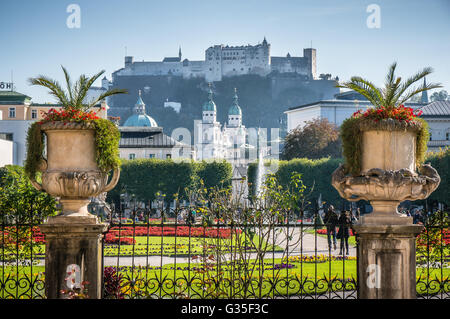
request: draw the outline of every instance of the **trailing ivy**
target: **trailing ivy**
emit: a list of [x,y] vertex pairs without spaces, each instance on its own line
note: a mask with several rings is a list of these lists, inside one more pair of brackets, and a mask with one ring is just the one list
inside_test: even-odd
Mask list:
[[119,131],[115,124],[108,120],[104,119],[97,119],[93,121],[95,126],[96,162],[100,170],[104,172],[108,172],[109,170],[114,169],[120,166],[119,149],[120,132]]
[[351,117],[346,119],[342,124],[340,130],[340,134],[342,142],[342,150],[343,156],[345,160],[344,164],[345,166],[346,172],[350,173],[354,175],[359,174],[361,167],[361,152],[362,133],[360,129],[359,120],[356,118]]
[[417,133],[416,146],[416,164],[419,165],[423,163],[425,161],[427,153],[427,144],[429,140],[430,136],[429,131],[429,126],[425,119],[420,118],[416,118],[416,122],[417,120],[420,124],[420,127]]
[[27,145],[27,151],[25,163],[24,168],[26,174],[30,179],[34,179],[39,166],[43,158],[44,144],[44,135],[41,130],[41,124],[37,122],[32,123],[27,132],[27,137],[26,141]]

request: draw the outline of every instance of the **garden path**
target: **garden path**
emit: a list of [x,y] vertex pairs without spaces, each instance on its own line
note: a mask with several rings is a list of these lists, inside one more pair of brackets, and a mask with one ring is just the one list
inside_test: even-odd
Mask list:
[[[295,229],[291,234],[291,238],[289,240],[289,256],[297,256],[301,254],[310,256],[319,255],[323,255],[327,256],[330,253],[328,249],[327,238],[308,233],[303,232],[303,240],[300,240],[300,235],[301,233],[299,229]],[[154,267],[175,263],[179,264],[184,263],[188,263],[191,259],[187,257],[149,256],[137,256],[133,257],[123,256],[118,257],[104,257],[104,266],[146,266],[146,265]],[[286,243],[286,234],[281,233],[275,240],[275,244],[285,247]],[[271,259],[284,257],[283,252],[269,252],[265,255]],[[331,256],[339,256],[339,247],[340,243],[338,240],[338,246],[336,250],[331,249]],[[349,245],[349,256],[356,256],[356,248]],[[251,254],[251,258],[256,257],[256,254]]]

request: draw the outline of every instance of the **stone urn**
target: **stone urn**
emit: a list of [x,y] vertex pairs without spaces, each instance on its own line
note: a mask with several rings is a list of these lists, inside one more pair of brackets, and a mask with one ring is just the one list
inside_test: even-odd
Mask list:
[[46,158],[41,161],[39,169],[42,173],[42,185],[35,180],[31,180],[34,187],[39,190],[42,190],[55,197],[59,197],[62,205],[62,217],[81,217],[85,219],[96,218],[88,212],[87,207],[90,201],[89,197],[94,197],[102,193],[111,190],[117,183],[119,178],[120,172],[119,168],[114,169],[112,179],[108,183],[108,173],[101,171],[98,167],[96,162],[95,135],[95,128],[92,124],[86,123],[79,123],[50,122],[42,124],[41,129],[46,135],[47,142],[46,154]]
[[344,166],[340,165],[332,175],[332,184],[342,197],[350,201],[368,200],[373,208],[373,212],[362,217],[360,223],[365,224],[382,224],[386,225],[407,224],[412,224],[412,218],[399,213],[396,209],[401,202],[407,200],[421,200],[426,198],[439,186],[440,178],[436,170],[426,163],[417,167],[416,162],[416,147],[417,131],[413,128],[408,129],[397,127],[392,119],[386,119],[380,126],[381,130],[374,127],[359,127],[362,133],[361,144],[361,173],[355,176],[345,174]]

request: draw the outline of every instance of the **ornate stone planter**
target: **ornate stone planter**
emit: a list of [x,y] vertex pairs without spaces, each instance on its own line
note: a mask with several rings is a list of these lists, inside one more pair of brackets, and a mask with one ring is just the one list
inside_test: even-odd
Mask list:
[[62,206],[62,215],[68,217],[84,217],[88,218],[93,217],[87,210],[87,206],[89,202],[89,197],[93,197],[110,190],[117,184],[119,178],[120,172],[119,168],[115,169],[111,180],[108,184],[108,174],[100,170],[96,164],[95,135],[94,127],[88,123],[77,123],[49,122],[42,125],[41,129],[44,131],[47,137],[47,159],[42,161],[39,169],[42,173],[42,184],[32,180],[34,187],[60,199]]
[[414,128],[401,128],[393,124],[393,119],[386,119],[379,130],[373,127],[360,127],[361,134],[361,169],[359,174],[353,175],[346,174],[343,165],[339,166],[332,175],[332,184],[342,197],[350,201],[368,200],[374,209],[372,213],[362,216],[357,224],[352,227],[356,234],[358,243],[357,250],[358,298],[369,299],[414,299],[416,295],[415,278],[416,280],[415,238],[422,230],[423,226],[413,224],[412,218],[398,213],[397,208],[400,202],[407,200],[417,200],[426,198],[439,186],[440,178],[436,170],[427,164],[422,164],[416,172],[416,143],[417,133]]
[[389,129],[377,130],[373,128],[367,128],[361,127],[362,132],[361,149],[361,173],[355,176],[345,174],[343,165],[339,166],[332,175],[332,184],[342,197],[350,201],[369,200],[373,208],[373,212],[363,217],[361,223],[370,224],[412,224],[412,219],[398,213],[397,208],[400,202],[407,200],[418,200],[427,198],[438,186],[440,182],[440,178],[436,170],[427,164],[421,165],[416,173],[416,131],[401,129],[393,126]]

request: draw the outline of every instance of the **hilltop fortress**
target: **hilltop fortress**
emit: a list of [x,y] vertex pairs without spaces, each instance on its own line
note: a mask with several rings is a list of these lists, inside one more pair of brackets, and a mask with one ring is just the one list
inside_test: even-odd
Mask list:
[[324,99],[331,99],[340,91],[335,87],[338,77],[332,78],[330,74],[318,74],[316,67],[316,48],[303,48],[303,56],[294,56],[288,53],[284,56],[271,56],[271,46],[265,38],[260,44],[239,46],[215,45],[206,49],[204,60],[194,61],[183,57],[180,47],[177,57],[164,57],[161,61],[134,61],[133,56],[125,56],[124,67],[112,72],[112,79],[103,78],[101,87],[91,88],[91,93],[95,95],[112,88],[128,89],[129,94],[114,95],[108,98],[109,115],[121,118],[120,123],[133,114],[133,107],[141,89],[141,97],[158,123],[169,133],[176,127],[185,127],[194,133],[194,120],[202,116],[202,106],[211,86],[217,106],[217,121],[224,123],[228,118],[227,107],[233,103],[234,88],[238,90],[243,112],[242,123],[247,127],[280,127],[285,120],[284,111],[288,108]]
[[134,61],[132,56],[126,56],[124,67],[118,70],[113,73],[113,81],[116,76],[180,76],[185,79],[198,78],[202,78],[207,82],[220,81],[225,77],[253,74],[265,76],[271,73],[291,73],[304,76],[305,80],[310,80],[317,79],[316,70],[316,49],[306,47],[303,51],[303,57],[296,57],[292,56],[288,53],[285,57],[270,56],[270,45],[265,38],[262,42],[256,45],[234,46],[214,45],[205,50],[205,60],[193,61],[182,57],[181,47],[179,50],[178,57],[166,57],[161,61]]

